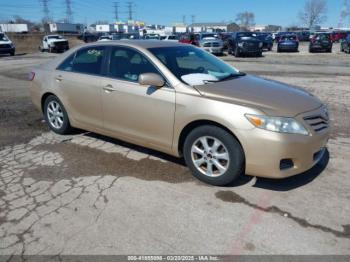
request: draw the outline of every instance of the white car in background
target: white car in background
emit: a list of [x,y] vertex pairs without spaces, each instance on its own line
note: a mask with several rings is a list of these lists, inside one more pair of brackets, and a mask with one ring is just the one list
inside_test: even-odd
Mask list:
[[106,36],[101,36],[98,40],[98,42],[110,41],[113,40],[113,37],[109,35],[104,35]]
[[40,45],[39,49],[41,52],[48,51],[49,53],[56,52],[64,52],[68,50],[69,50],[69,44],[68,40],[64,39],[62,36],[58,35],[46,35],[48,36],[44,36],[41,46]]
[[0,54],[11,54],[9,55],[14,56],[15,54],[15,45],[13,43],[4,33],[0,33]]
[[175,35],[168,35],[163,38],[161,39],[164,41],[179,42],[179,37]]
[[223,53],[224,45],[222,40],[218,38],[218,35],[213,33],[205,33],[197,35],[197,37],[199,41],[199,46],[206,51],[216,55],[222,55]]

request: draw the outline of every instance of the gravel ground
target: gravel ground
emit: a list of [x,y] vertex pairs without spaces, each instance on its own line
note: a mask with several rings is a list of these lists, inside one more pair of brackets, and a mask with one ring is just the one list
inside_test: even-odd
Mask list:
[[150,150],[82,131],[70,136],[59,136],[49,132],[40,113],[36,111],[30,101],[26,76],[31,66],[50,60],[56,55],[40,53],[11,57],[0,56],[0,255],[69,255],[164,254],[345,254],[350,255],[350,173],[350,113],[350,56],[339,52],[339,46],[335,45],[333,54],[308,54],[306,45],[302,45],[300,53],[284,53],[268,52],[261,58],[238,58],[227,56],[221,57],[241,70],[252,74],[302,87],[319,97],[330,107],[333,124],[332,136],[329,145],[329,153],[322,162],[306,173],[281,181],[246,176],[233,186],[225,188],[211,187],[194,180],[181,160]]

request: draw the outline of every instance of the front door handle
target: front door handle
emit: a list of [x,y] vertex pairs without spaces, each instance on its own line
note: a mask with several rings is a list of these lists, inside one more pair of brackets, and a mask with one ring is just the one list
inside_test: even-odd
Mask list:
[[111,85],[108,85],[103,88],[106,93],[109,93],[117,91],[118,90]]
[[63,79],[64,78],[60,75],[59,75],[55,78],[57,82],[61,82]]

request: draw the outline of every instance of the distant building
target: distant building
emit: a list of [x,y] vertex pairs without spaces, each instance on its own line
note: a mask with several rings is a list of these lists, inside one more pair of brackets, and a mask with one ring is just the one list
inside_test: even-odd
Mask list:
[[188,26],[188,27],[190,31],[195,33],[206,32],[232,32],[239,31],[239,27],[240,28],[236,23],[231,22],[227,23],[223,22],[215,22],[213,23],[194,23]]
[[257,32],[277,32],[282,30],[282,26],[276,25],[253,25],[255,26],[250,26],[250,31]]

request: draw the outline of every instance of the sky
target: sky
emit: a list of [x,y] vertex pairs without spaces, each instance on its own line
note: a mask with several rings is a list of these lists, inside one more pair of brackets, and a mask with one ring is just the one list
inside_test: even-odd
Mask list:
[[[191,23],[191,15],[195,15],[195,22],[211,22],[234,21],[237,13],[245,11],[255,12],[255,22],[259,25],[272,24],[285,26],[300,25],[297,15],[303,7],[306,0],[213,0],[133,0],[135,13],[134,14],[135,20],[144,21],[148,23],[155,24],[170,25],[176,22],[182,22],[183,15],[186,15],[186,22]],[[127,19],[127,2],[132,0],[71,0],[74,22],[91,24],[99,20],[107,20],[114,23],[114,11],[113,2],[119,2],[120,18]],[[0,20],[9,19],[16,15],[35,21],[40,21],[43,15],[41,0],[0,0]],[[338,26],[342,0],[327,0],[328,4],[328,19],[322,26]],[[63,19],[65,16],[65,0],[48,0],[48,6],[50,11],[50,15],[54,20]],[[350,20],[349,18],[343,26],[350,27]]]

